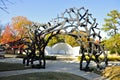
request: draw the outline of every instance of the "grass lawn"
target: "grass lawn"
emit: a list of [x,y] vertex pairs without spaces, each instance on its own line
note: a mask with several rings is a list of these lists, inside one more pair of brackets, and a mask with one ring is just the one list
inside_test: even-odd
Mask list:
[[[33,73],[18,75],[6,77],[0,77],[0,80],[17,80],[15,79],[20,80],[88,80],[82,77],[78,76],[77,76],[73,74],[60,72],[40,72],[38,73]],[[29,68],[25,68],[23,64],[14,63],[10,63],[0,62],[0,71],[5,71],[18,70],[27,69]]]
[[74,75],[69,73],[55,72],[40,72],[38,73],[33,73],[25,74],[14,76],[4,77],[0,77],[0,80],[88,80],[84,78],[79,76]]
[[27,68],[23,66],[25,65],[17,63],[12,63],[0,62],[0,71],[6,71],[17,70],[28,69],[28,66]]

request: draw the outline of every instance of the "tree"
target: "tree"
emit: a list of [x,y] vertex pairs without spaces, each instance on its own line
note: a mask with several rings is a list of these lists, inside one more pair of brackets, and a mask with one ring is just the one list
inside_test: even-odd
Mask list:
[[28,26],[32,25],[32,22],[25,17],[21,16],[16,16],[18,17],[13,17],[12,20],[12,24],[14,31],[15,29],[15,34],[21,38],[25,37],[25,35],[28,31],[29,30],[25,27],[30,27]]
[[117,34],[113,36],[108,39],[103,41],[103,43],[104,43],[107,50],[111,50],[109,51],[113,54],[116,53],[116,55],[120,54],[120,40],[119,42],[120,38],[120,34]]
[[67,35],[65,35],[65,42],[71,45],[72,47],[79,46],[79,45],[76,41],[74,37]]
[[6,47],[6,52],[9,48],[10,50],[11,48],[15,55],[15,50],[18,50],[19,48],[20,52],[21,53],[22,53],[21,50],[23,49],[24,45],[21,38],[18,36],[16,36],[14,32],[15,32],[10,25],[7,25],[4,31],[1,36],[0,41],[1,44],[4,45],[5,49]]
[[[52,46],[57,43],[58,43],[58,41],[57,37],[51,37],[53,38],[49,41],[48,46]],[[45,37],[46,40],[49,38],[50,34],[46,35],[46,39]]]
[[1,42],[2,44],[10,42],[14,40],[14,34],[13,34],[11,29],[10,26],[11,25],[7,25],[4,31],[1,36]]
[[[67,43],[73,47],[78,46],[80,45],[76,42],[75,38],[69,35],[65,34],[59,34],[57,35],[53,37],[51,37],[53,38],[49,41],[48,46],[52,46],[57,43],[62,42],[63,42]],[[50,34],[47,35],[47,36],[48,37]],[[47,39],[47,38],[46,37],[46,39]]]
[[105,23],[106,24],[104,24],[102,29],[106,32],[109,33],[107,34],[111,36],[117,34],[119,29],[120,29],[120,13],[116,10],[111,10],[113,11],[109,11],[111,12],[106,15],[110,18],[106,18],[104,19]]
[[120,13],[116,10],[111,10],[113,11],[109,11],[111,12],[106,15],[110,18],[106,18],[104,19],[105,23],[103,26],[102,31],[103,29],[106,33],[107,31],[108,36],[110,36],[110,38],[104,41],[104,43],[107,49],[110,49],[108,50],[113,51],[118,55],[119,52],[118,52],[120,48],[119,49],[120,43],[119,39],[120,37],[120,32],[119,34],[120,24]]

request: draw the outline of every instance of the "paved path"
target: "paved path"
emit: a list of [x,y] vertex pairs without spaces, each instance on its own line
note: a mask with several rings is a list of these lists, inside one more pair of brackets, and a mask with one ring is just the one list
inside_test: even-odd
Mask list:
[[[64,72],[71,73],[76,75],[81,76],[89,80],[106,80],[101,76],[91,72],[87,72],[81,71],[79,69],[79,63],[78,62],[70,61],[47,61],[46,69],[32,69],[20,70],[10,71],[0,72],[0,77],[7,76],[17,75],[22,74],[30,73],[39,72],[52,72],[50,71],[55,72]],[[9,59],[0,59],[0,62],[9,62],[14,63],[12,62],[17,63],[22,63],[22,60],[20,59],[15,59],[11,58]]]

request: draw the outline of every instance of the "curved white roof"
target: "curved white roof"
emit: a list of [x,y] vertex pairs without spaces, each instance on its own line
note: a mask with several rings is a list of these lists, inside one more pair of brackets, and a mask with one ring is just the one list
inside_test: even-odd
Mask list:
[[73,49],[69,44],[65,43],[61,43],[63,42],[59,43],[58,43],[52,46],[52,53],[54,54],[56,54],[63,55],[61,54],[66,55],[64,54],[69,55],[73,55]]
[[51,49],[52,51],[51,47],[47,46],[45,48],[45,55],[50,55],[51,53]]

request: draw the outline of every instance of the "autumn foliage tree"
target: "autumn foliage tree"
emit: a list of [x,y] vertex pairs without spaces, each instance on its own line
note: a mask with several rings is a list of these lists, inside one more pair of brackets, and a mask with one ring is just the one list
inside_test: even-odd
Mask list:
[[11,25],[7,25],[3,33],[2,34],[2,38],[1,36],[0,43],[3,44],[8,44],[10,48],[14,50],[14,53],[16,49],[20,49],[20,51],[23,47],[25,45],[20,43],[22,42],[20,42],[22,38],[26,37],[26,35],[28,31],[29,30],[25,27],[28,27],[33,23],[30,21],[25,17],[21,16],[16,16],[18,17],[14,17],[13,16]]
[[1,36],[1,43],[4,44],[10,42],[14,40],[14,35],[11,28],[10,29],[10,25],[7,25],[4,31]]
[[12,26],[15,31],[16,35],[20,37],[21,38],[25,37],[25,35],[28,31],[29,30],[25,27],[28,27],[32,25],[32,22],[25,17],[21,16],[16,16],[18,17],[13,17],[12,20]]

